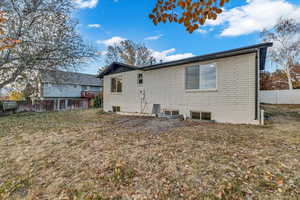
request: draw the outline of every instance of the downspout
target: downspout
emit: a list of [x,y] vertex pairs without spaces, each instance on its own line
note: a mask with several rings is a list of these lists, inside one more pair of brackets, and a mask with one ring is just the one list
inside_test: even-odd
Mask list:
[[257,49],[256,56],[256,86],[255,99],[256,97],[255,104],[255,120],[258,120],[260,125],[263,125],[264,123],[264,116],[262,116],[261,106],[260,101],[260,74],[261,64],[260,60],[261,58],[260,49]]
[[259,75],[259,71],[260,55],[259,51],[261,50],[257,49],[256,53],[255,70],[255,120],[259,120],[260,121],[259,113],[260,111],[260,103],[258,102],[259,100],[259,87],[260,89],[259,82],[260,82]]

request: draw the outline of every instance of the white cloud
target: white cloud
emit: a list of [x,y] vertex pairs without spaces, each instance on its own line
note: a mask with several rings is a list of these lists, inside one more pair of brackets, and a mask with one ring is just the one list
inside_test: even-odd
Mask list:
[[163,35],[164,34],[160,34],[158,35],[147,37],[143,40],[156,40],[160,39]]
[[215,26],[222,25],[225,27],[220,36],[236,36],[253,33],[254,32],[261,31],[264,29],[269,29],[273,27],[279,19],[281,17],[288,17],[296,19],[298,21],[300,21],[300,8],[290,3],[285,0],[247,0],[247,4],[242,6],[236,7],[229,10],[225,10],[215,21],[211,20],[207,21],[207,25]]
[[196,32],[199,33],[204,34],[208,33],[208,30],[202,29],[197,29]]
[[[172,54],[176,52],[176,50],[175,48],[171,48],[173,49],[169,49],[164,51],[156,51],[152,50],[152,56],[158,60],[159,61],[161,60],[166,62],[176,60],[178,60],[194,56],[192,53],[175,54]],[[171,54],[173,55],[170,55]]]
[[109,39],[105,40],[101,40],[95,41],[99,44],[104,44],[106,46],[110,46],[116,44],[118,44],[122,41],[126,40],[126,38],[118,37],[120,36],[116,36]]
[[98,0],[73,0],[74,4],[75,2],[76,7],[81,8],[95,8],[97,6],[98,2]]
[[88,27],[93,28],[100,28],[102,26],[99,24],[89,24]]

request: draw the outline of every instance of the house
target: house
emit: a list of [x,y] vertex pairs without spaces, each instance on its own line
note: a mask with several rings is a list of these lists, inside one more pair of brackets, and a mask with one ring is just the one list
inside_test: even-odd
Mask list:
[[120,63],[113,63],[104,70],[99,77],[104,79],[104,89],[103,93],[104,103],[104,111],[143,113],[159,113],[163,112],[170,115],[182,114],[193,119],[208,120],[213,120],[217,122],[234,123],[259,124],[260,120],[259,84],[260,76],[259,78],[260,70],[264,70],[266,58],[267,48],[273,45],[271,43],[265,43],[256,45],[200,56],[142,67],[131,66]]
[[48,71],[50,72],[43,73],[41,77],[40,90],[38,97],[41,101],[46,102],[47,106],[45,107],[53,107],[53,110],[60,110],[78,108],[88,108],[91,99],[95,97],[98,94],[102,92],[102,81],[94,75],[73,72],[55,71]]

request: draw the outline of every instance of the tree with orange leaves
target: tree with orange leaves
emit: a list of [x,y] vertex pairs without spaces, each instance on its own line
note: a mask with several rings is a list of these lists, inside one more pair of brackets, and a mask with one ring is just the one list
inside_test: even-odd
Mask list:
[[157,0],[156,4],[149,17],[153,22],[156,26],[159,23],[166,23],[166,22],[182,24],[185,26],[187,31],[191,33],[197,29],[202,25],[204,25],[207,20],[217,20],[218,15],[222,13],[222,7],[230,0]]

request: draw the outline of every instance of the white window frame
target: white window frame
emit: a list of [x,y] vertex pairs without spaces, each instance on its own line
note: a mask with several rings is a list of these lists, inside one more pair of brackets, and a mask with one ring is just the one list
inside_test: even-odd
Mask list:
[[[218,70],[217,63],[213,62],[215,63],[199,64],[199,66],[198,64],[199,68],[202,66],[214,65],[214,66],[216,70],[216,86],[215,88],[205,89],[186,89],[186,85],[185,86],[185,91],[188,92],[215,92],[218,90]],[[200,85],[200,74],[201,70],[199,69],[199,87]],[[186,78],[187,78],[185,73],[185,80],[184,84],[186,84]],[[191,66],[186,66],[189,67]]]
[[[114,76],[110,78],[110,93],[113,94],[122,94],[124,89],[123,86],[124,86],[123,77],[121,76]],[[112,90],[112,79],[121,79],[122,87],[121,88],[121,92],[116,92],[118,91],[114,92]],[[117,88],[117,85],[116,86]]]
[[[143,73],[138,73],[137,76],[137,84],[138,86],[142,86],[144,83],[144,74]],[[141,79],[143,83],[142,84],[138,82],[140,81]],[[142,78],[139,77],[140,74],[142,75]]]

